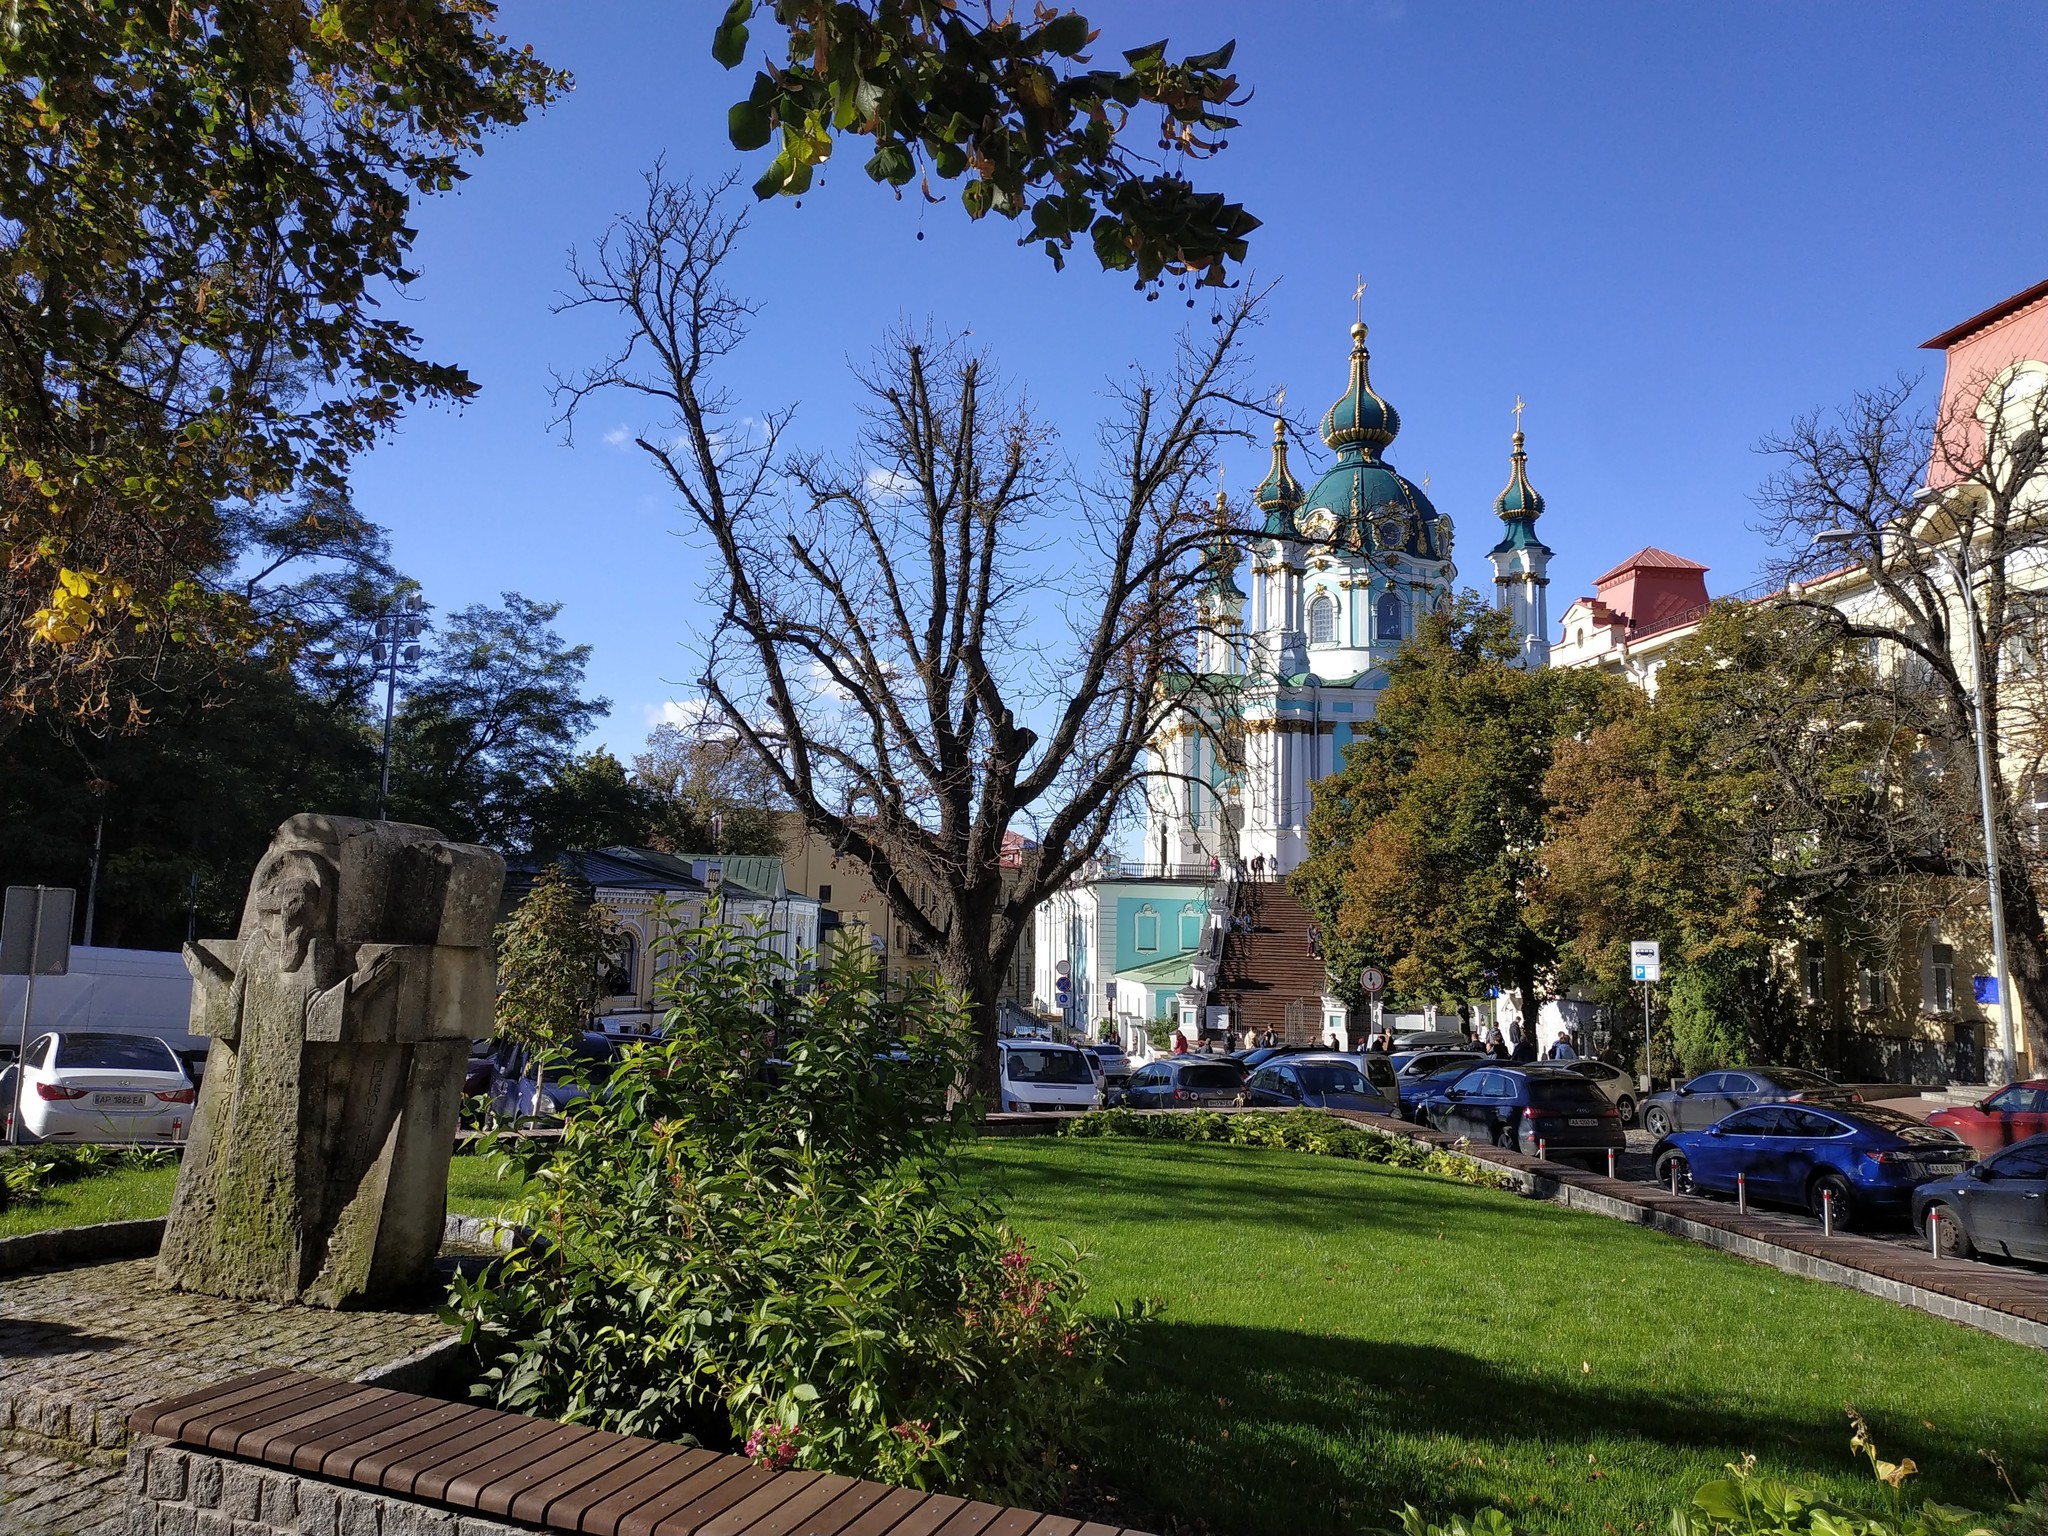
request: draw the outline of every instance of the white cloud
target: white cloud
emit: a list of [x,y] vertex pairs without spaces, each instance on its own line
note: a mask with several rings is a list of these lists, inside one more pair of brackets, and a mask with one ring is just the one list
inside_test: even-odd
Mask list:
[[651,728],[664,724],[685,728],[697,726],[710,716],[711,708],[709,701],[700,696],[682,700],[670,699],[659,704],[647,706],[644,712],[646,724]]
[[625,423],[621,423],[603,433],[602,440],[606,445],[616,448],[622,447],[630,441],[633,435],[629,427]]
[[917,482],[911,477],[884,467],[875,467],[867,471],[865,482],[870,493],[879,496],[907,497],[917,489]]

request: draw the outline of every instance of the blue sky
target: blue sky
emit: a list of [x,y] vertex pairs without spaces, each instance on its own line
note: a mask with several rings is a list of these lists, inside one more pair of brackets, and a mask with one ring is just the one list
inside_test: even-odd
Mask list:
[[[1706,561],[1714,592],[1746,586],[1762,553],[1749,498],[1768,467],[1753,445],[1795,415],[1906,371],[1939,372],[1918,342],[2048,274],[2048,120],[2038,97],[2048,6],[2000,3],[1714,4],[1190,1],[1082,7],[1117,49],[1168,35],[1181,53],[1236,38],[1239,77],[1255,92],[1225,154],[1198,172],[1265,220],[1252,249],[1255,280],[1277,285],[1255,347],[1256,372],[1311,418],[1342,388],[1355,273],[1365,273],[1376,383],[1405,419],[1390,458],[1458,521],[1462,583],[1483,587],[1516,394],[1526,399],[1531,478],[1546,497],[1553,619],[1603,571],[1647,543]],[[462,362],[483,388],[465,410],[420,412],[356,468],[358,505],[392,531],[396,557],[442,611],[512,591],[564,603],[559,629],[594,646],[590,682],[614,707],[593,738],[629,756],[667,700],[685,696],[705,566],[641,454],[604,436],[631,419],[623,406],[596,405],[571,448],[550,430],[550,370],[573,371],[617,338],[608,320],[551,314],[566,256],[632,203],[651,161],[700,177],[758,163],[726,145],[724,111],[752,78],[710,60],[708,0],[508,0],[502,28],[578,78],[573,94],[489,148],[462,189],[418,209],[420,279],[397,305],[437,359]],[[1177,294],[1149,304],[1080,253],[1062,275],[1004,226],[870,185],[851,144],[810,195],[759,207],[739,281],[764,307],[726,379],[747,407],[797,406],[797,440],[830,451],[849,441],[855,397],[846,369],[901,319],[975,334],[1079,453],[1091,442],[1105,381],[1134,359],[1162,361],[1190,312]],[[1264,455],[1247,450],[1230,483],[1253,484]]]

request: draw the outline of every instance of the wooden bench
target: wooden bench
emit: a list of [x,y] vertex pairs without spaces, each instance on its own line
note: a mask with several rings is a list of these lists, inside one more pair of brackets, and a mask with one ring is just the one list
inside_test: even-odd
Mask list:
[[1111,1525],[1036,1513],[818,1472],[768,1470],[745,1458],[287,1370],[268,1369],[138,1410],[130,1419],[130,1433],[335,1484],[450,1510],[587,1536],[1139,1536]]

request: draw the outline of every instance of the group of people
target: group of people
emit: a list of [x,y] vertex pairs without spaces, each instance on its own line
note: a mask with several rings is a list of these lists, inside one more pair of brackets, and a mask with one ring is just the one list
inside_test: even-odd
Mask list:
[[[1499,1027],[1492,1028],[1481,1043],[1468,1025],[1460,1028],[1469,1046],[1495,1059],[1519,1063],[1533,1063],[1540,1058],[1534,1037],[1518,1025],[1511,1025],[1507,1037]],[[1547,1050],[1540,1052],[1541,1059],[1559,1061],[1578,1060],[1579,1054],[1568,1034],[1560,1034]],[[1242,1049],[1272,1048],[1283,1043],[1276,1030],[1246,1030],[1242,1038]],[[1359,1048],[1368,1052],[1391,1056],[1396,1046],[1392,1029],[1383,1026]],[[1171,1053],[1176,1056],[1188,1054],[1193,1048],[1185,1032],[1176,1028],[1172,1034]],[[1343,1052],[1345,1045],[1334,1030],[1327,1036],[1327,1049]]]

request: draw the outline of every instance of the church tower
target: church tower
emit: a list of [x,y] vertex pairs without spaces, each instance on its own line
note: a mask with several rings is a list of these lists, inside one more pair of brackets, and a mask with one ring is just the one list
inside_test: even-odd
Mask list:
[[1552,551],[1540,540],[1535,525],[1544,508],[1544,499],[1528,481],[1524,435],[1519,424],[1522,403],[1516,400],[1517,425],[1512,438],[1511,476],[1493,507],[1505,526],[1502,539],[1488,552],[1495,576],[1497,606],[1511,615],[1524,669],[1536,669],[1548,665],[1547,567]]

